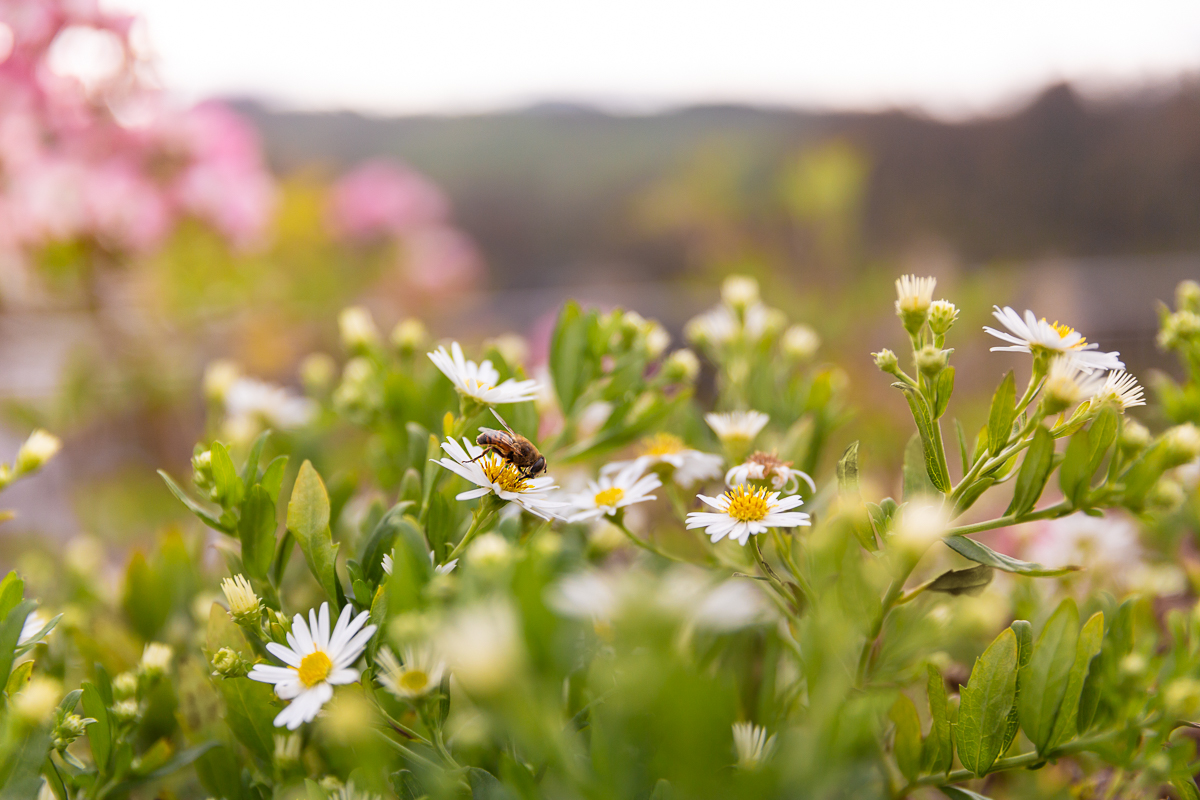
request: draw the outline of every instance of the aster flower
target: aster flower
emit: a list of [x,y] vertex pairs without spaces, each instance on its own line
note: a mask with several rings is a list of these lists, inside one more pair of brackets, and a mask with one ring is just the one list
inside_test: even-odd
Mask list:
[[244,620],[256,618],[261,608],[260,602],[249,582],[243,575],[239,574],[231,578],[224,579],[221,584],[221,588],[229,606],[229,611],[237,619]]
[[778,491],[793,493],[798,489],[799,481],[803,480],[815,494],[816,488],[813,479],[804,471],[792,469],[792,461],[781,461],[776,454],[759,451],[754,453],[744,462],[732,468],[726,473],[725,481],[728,486],[733,487],[746,484],[752,481],[764,481],[769,480],[773,488]]
[[[454,559],[442,565],[435,565],[434,570],[436,575],[446,575],[454,571],[459,559]],[[393,572],[393,561],[391,555],[385,553],[382,558],[382,567],[386,574],[391,575]],[[430,556],[431,562],[435,560],[434,552],[430,550]]]
[[1085,370],[1076,362],[1069,357],[1057,356],[1050,363],[1045,382],[1042,388],[1043,403],[1048,414],[1058,413],[1075,404],[1092,397],[1102,386],[1102,377]]
[[772,735],[768,737],[765,727],[759,726],[749,722],[733,723],[733,735],[738,767],[745,770],[753,770],[757,768],[771,756],[774,750],[776,737]]
[[299,396],[282,387],[251,378],[239,377],[224,392],[224,404],[229,426],[238,428],[254,426],[261,422],[282,430],[301,428],[308,424],[316,413],[316,404],[310,399]]
[[314,719],[322,707],[333,696],[333,686],[352,683],[359,679],[359,670],[352,668],[376,629],[375,625],[365,625],[370,612],[364,611],[352,619],[353,608],[348,604],[344,607],[335,627],[330,631],[328,603],[322,603],[319,612],[310,609],[308,622],[298,613],[293,619],[292,632],[287,634],[287,646],[274,642],[266,643],[267,650],[287,666],[282,667],[257,663],[247,676],[251,679],[275,685],[275,692],[281,699],[293,701],[275,717],[274,725],[292,730]]
[[538,384],[536,380],[518,380],[511,378],[501,383],[499,373],[488,359],[478,364],[465,358],[458,342],[453,342],[449,353],[443,346],[428,354],[435,365],[454,385],[459,394],[483,404],[492,405],[532,401],[537,397]]
[[1023,319],[1010,306],[1003,309],[996,306],[993,315],[1006,328],[1008,332],[985,326],[985,332],[1011,345],[991,347],[992,351],[1058,354],[1066,355],[1084,371],[1089,373],[1099,370],[1116,370],[1125,368],[1117,352],[1105,353],[1099,351],[1096,343],[1087,343],[1083,335],[1068,326],[1057,322],[1050,324],[1043,318],[1039,319],[1028,309]]
[[557,516],[557,510],[565,506],[561,502],[549,499],[548,494],[558,489],[551,476],[526,477],[515,467],[494,453],[489,452],[485,455],[483,449],[464,438],[461,446],[451,438],[442,443],[442,449],[450,457],[437,460],[439,464],[469,481],[478,487],[458,494],[455,499],[468,500],[493,494],[502,500],[515,503],[536,516],[547,519]]
[[428,648],[405,648],[402,664],[389,649],[385,647],[379,651],[375,661],[379,667],[377,676],[381,684],[393,694],[401,699],[409,699],[422,696],[439,686],[446,671],[445,664],[436,658]]
[[616,514],[618,510],[627,506],[655,499],[649,492],[661,486],[661,481],[657,475],[645,473],[645,465],[635,461],[614,474],[602,474],[598,481],[590,481],[587,490],[570,495],[571,514],[567,518],[567,522],[578,522]]
[[605,475],[622,470],[636,462],[640,462],[642,469],[650,469],[661,464],[673,468],[672,479],[679,485],[687,488],[700,481],[712,479],[720,476],[723,460],[719,455],[705,453],[688,448],[679,437],[666,433],[658,433],[642,442],[640,455],[635,459],[609,463],[602,468],[601,474]]
[[569,575],[561,579],[548,590],[546,598],[549,606],[563,616],[578,619],[591,619],[594,623],[610,621],[618,605],[618,586],[610,575],[591,571],[585,571]]
[[1108,372],[1103,385],[1093,395],[1093,404],[1098,404],[1108,401],[1114,402],[1122,412],[1131,407],[1145,405],[1143,388],[1139,385],[1135,377],[1123,371]]
[[753,489],[746,486],[738,486],[715,498],[698,494],[699,499],[715,510],[688,513],[686,528],[691,529],[703,527],[714,543],[727,537],[745,546],[751,534],[762,534],[772,527],[788,528],[810,524],[808,514],[789,510],[803,504],[802,498],[794,495],[780,498],[778,492],[770,492],[765,488]]
[[723,443],[731,444],[746,445],[755,439],[769,421],[769,415],[757,411],[751,410],[723,413],[710,413],[705,415],[705,420]]
[[898,296],[895,305],[898,316],[919,315],[923,321],[932,303],[932,297],[936,284],[936,278],[931,277],[919,278],[912,274],[902,276],[894,282]]

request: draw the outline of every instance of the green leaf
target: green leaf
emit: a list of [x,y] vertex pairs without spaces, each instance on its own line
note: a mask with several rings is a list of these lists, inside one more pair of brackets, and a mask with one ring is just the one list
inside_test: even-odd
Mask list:
[[990,456],[995,457],[1003,451],[1008,442],[1016,415],[1015,374],[1010,369],[994,394],[989,412],[987,431],[988,452]]
[[85,715],[97,721],[87,726],[86,731],[93,755],[93,760],[102,775],[106,772],[112,749],[112,726],[108,711],[100,692],[92,682],[83,682],[81,686],[82,690],[82,702]]
[[1069,440],[1062,463],[1059,468],[1059,484],[1064,496],[1077,508],[1085,504],[1091,476],[1088,470],[1091,453],[1088,430],[1080,429]]
[[968,684],[962,691],[956,733],[959,758],[964,767],[979,776],[987,773],[1001,752],[1006,720],[1014,702],[1017,678],[1017,640],[1013,630],[1007,627],[975,662]]
[[1053,465],[1055,446],[1055,439],[1044,426],[1038,425],[1036,429],[1017,476],[1012,500],[1005,515],[1022,515],[1031,511],[1042,493]]
[[242,785],[242,772],[237,759],[229,746],[221,745],[202,754],[195,762],[195,770],[200,783],[210,795],[228,800],[241,800],[246,797]]
[[959,496],[954,505],[953,516],[957,517],[969,509],[984,492],[996,483],[996,479],[990,475],[975,479]]
[[269,429],[263,431],[254,441],[249,452],[247,460],[243,467],[241,475],[246,492],[257,482],[258,474],[258,467],[265,444],[271,433]]
[[1104,631],[1104,620],[1102,612],[1095,612],[1084,625],[1078,637],[1074,661],[1071,667],[1063,700],[1050,737],[1049,745],[1052,749],[1066,743],[1078,735],[1078,721],[1081,695],[1093,661],[1101,649]]
[[274,729],[273,720],[277,713],[273,691],[267,684],[244,678],[228,678],[215,682],[225,700],[227,725],[237,739],[265,763],[271,763],[274,750]]
[[927,692],[931,721],[930,731],[925,741],[925,755],[922,761],[926,770],[932,774],[949,772],[953,765],[953,743],[947,694],[944,679],[933,665],[927,665]]
[[858,459],[859,441],[855,440],[847,447],[837,465],[837,476],[839,491],[844,494],[857,497],[860,495]]
[[938,429],[938,422],[932,418],[924,400],[914,389],[903,383],[893,384],[902,389],[908,403],[918,430],[922,446],[925,468],[932,486],[941,494],[950,491],[950,480],[945,455],[940,443],[941,439]]
[[1076,647],[1079,636],[1079,615],[1075,602],[1068,597],[1059,606],[1046,623],[1036,642],[1029,664],[1021,672],[1020,702],[1018,706],[1021,728],[1040,753],[1044,753],[1051,741],[1056,719],[1064,698],[1076,655]]
[[477,767],[467,767],[466,776],[471,789],[472,800],[515,800],[514,794],[494,776],[488,772]]
[[276,536],[276,506],[268,491],[262,485],[253,485],[249,489],[241,510],[241,518],[239,522],[239,535],[241,540],[243,565],[250,577],[265,580],[275,554]]
[[338,546],[332,542],[330,527],[330,501],[323,480],[307,459],[302,465],[296,479],[288,505],[287,518],[287,528],[294,536],[312,573],[324,590],[336,610],[340,610],[340,598],[342,594],[336,573],[336,559]]
[[244,496],[245,489],[227,449],[220,441],[214,441],[211,448],[211,458],[213,478],[219,501],[224,508],[234,508],[240,504]]
[[141,551],[134,551],[127,567],[122,607],[134,630],[145,640],[153,640],[165,623],[172,609],[172,591],[157,570],[150,565]]
[[272,460],[264,471],[262,478],[259,484],[267,491],[273,502],[277,502],[288,462],[288,456],[281,455]]
[[944,415],[953,392],[955,380],[955,367],[947,366],[938,376],[935,392],[934,419],[939,419]]
[[29,681],[32,673],[34,662],[30,660],[20,663],[9,675],[5,687],[5,693],[10,697],[21,691]]
[[210,609],[206,627],[206,636],[205,649],[209,655],[214,654],[223,647],[227,647],[243,654],[248,654],[249,651],[246,640],[240,628],[232,621],[228,612],[218,602],[213,602]]
[[1170,785],[1178,792],[1182,800],[1200,800],[1200,789],[1198,789],[1193,777],[1189,775],[1174,778],[1170,781]]
[[927,497],[935,496],[938,492],[929,478],[928,472],[924,465],[924,449],[919,434],[914,434],[910,439],[905,449],[902,475],[903,479],[903,495],[906,502],[922,496]]
[[940,592],[956,596],[961,595],[973,596],[982,592],[985,587],[991,583],[993,576],[993,567],[981,565],[975,567],[957,570],[950,570],[937,577],[927,586],[927,591]]
[[1117,410],[1107,404],[1089,427],[1090,453],[1088,468],[1089,481],[1101,465],[1109,449],[1116,439],[1119,427],[1119,416]]
[[38,796],[43,780],[40,773],[47,760],[50,747],[49,731],[45,728],[39,728],[29,734],[17,737],[15,742],[10,742],[0,757],[0,796],[7,800],[11,798],[24,800]]
[[920,772],[921,764],[921,724],[915,705],[907,695],[900,693],[889,712],[889,717],[894,725],[893,754],[901,773],[910,781],[914,780]]
[[9,572],[0,584],[0,619],[4,618],[23,598],[24,585],[23,581],[14,570]]
[[361,559],[366,578],[374,584],[379,583],[382,573],[382,556],[391,551],[398,527],[406,513],[415,503],[411,500],[402,500],[388,510],[375,526],[363,547]]
[[1020,681],[1019,672],[1027,666],[1032,655],[1033,647],[1033,633],[1032,626],[1027,620],[1015,620],[1011,626],[1017,638],[1018,648],[1018,676],[1017,693],[1014,699],[1014,705],[1007,720],[1004,741],[1001,752],[1006,752],[1014,739],[1019,729],[1019,715],[1017,710],[1020,694]]
[[420,607],[423,589],[433,576],[433,565],[429,556],[429,548],[419,523],[412,516],[404,515],[396,528],[393,556],[393,572],[387,583],[390,615],[394,615]]
[[561,310],[552,336],[549,361],[554,387],[564,414],[570,413],[588,377],[588,343],[587,338],[588,322],[579,305],[573,301],[568,301]]
[[967,559],[1006,572],[1033,577],[1047,577],[1056,576],[1079,570],[1079,566],[1069,566],[1058,568],[1049,568],[1037,563],[1024,561],[998,553],[982,543],[964,536],[951,536],[943,539],[945,544]]
[[196,516],[206,525],[212,529],[228,533],[232,532],[231,528],[223,523],[215,516],[191,498],[187,494],[166,472],[160,469],[157,472],[167,485],[170,491]]
[[6,683],[11,670],[21,632],[27,617],[37,606],[36,602],[32,600],[26,600],[19,603],[10,610],[0,625],[0,683]]

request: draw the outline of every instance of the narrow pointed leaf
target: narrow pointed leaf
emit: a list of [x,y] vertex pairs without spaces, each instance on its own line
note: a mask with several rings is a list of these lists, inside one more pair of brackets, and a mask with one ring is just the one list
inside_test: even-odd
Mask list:
[[1015,377],[1010,369],[994,394],[989,413],[987,429],[988,453],[993,457],[999,455],[1008,442],[1016,414]]
[[1057,568],[1049,568],[1035,562],[1023,561],[997,552],[977,541],[964,536],[952,536],[942,539],[946,545],[969,560],[1006,572],[1033,577],[1052,577],[1080,570],[1080,566],[1068,566]]

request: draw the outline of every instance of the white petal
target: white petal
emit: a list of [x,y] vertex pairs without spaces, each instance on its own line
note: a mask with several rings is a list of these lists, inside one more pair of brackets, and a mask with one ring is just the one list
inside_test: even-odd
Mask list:
[[286,664],[299,669],[302,657],[292,650],[280,644],[273,642],[268,642],[265,647],[270,653]]

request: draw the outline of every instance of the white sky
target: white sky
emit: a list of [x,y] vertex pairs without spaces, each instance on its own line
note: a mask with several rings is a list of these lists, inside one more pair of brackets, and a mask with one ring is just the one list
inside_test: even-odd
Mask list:
[[633,112],[708,100],[844,108],[916,105],[938,114],[957,116],[1014,102],[1057,78],[1081,80],[1093,88],[1135,86],[1142,82],[1200,70],[1200,2],[1189,0],[748,0],[717,2],[697,0],[222,0],[107,0],[106,5],[143,13],[163,84],[190,99],[213,95],[249,95],[308,110],[345,108],[381,113],[484,111],[546,100],[584,101]]

